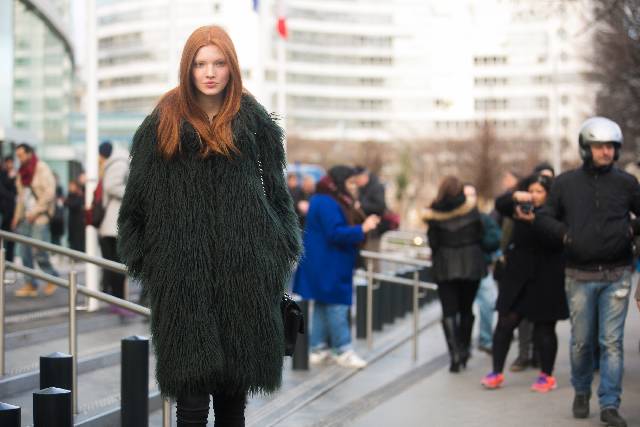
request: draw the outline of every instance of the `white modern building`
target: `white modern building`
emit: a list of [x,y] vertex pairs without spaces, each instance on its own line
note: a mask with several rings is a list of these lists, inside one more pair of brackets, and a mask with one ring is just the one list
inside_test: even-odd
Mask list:
[[72,101],[72,80],[74,64],[73,46],[69,33],[69,0],[5,0],[0,3],[0,90],[2,94],[0,101],[0,139],[9,144],[2,147],[5,155],[10,153],[13,145],[25,142],[35,146],[40,157],[48,161],[65,181],[69,172],[68,163],[77,157],[69,143],[69,126]]
[[284,103],[287,134],[312,139],[400,141],[420,139],[463,138],[474,134],[485,121],[493,124],[500,134],[516,137],[525,135],[566,144],[572,141],[580,122],[591,112],[593,90],[587,79],[589,37],[583,11],[572,11],[573,3],[548,0],[468,0],[453,2],[428,0],[287,0],[285,11],[290,35],[281,50],[275,24],[279,7],[275,0],[261,0],[262,13],[255,13],[249,1],[98,0],[98,66],[101,138],[128,140],[144,115],[148,113],[161,95],[176,84],[180,51],[190,32],[198,26],[215,23],[226,27],[236,44],[247,86],[269,108],[281,113]]
[[590,35],[585,3],[558,2],[542,0],[485,0],[468,2],[463,6],[442,6],[442,16],[457,17],[457,26],[440,25],[435,34],[431,32],[429,39],[439,38],[443,50],[432,61],[438,71],[427,78],[436,84],[431,89],[439,95],[433,101],[436,110],[422,123],[429,136],[458,138],[473,134],[486,121],[493,125],[500,136],[545,141],[551,157],[559,161],[561,152],[564,160],[577,156],[575,141],[580,124],[592,111],[596,87],[588,80],[592,68],[589,61]]
[[[390,130],[394,120],[393,107],[394,93],[395,47],[397,31],[394,21],[394,1],[343,1],[289,0],[287,4],[287,17],[289,37],[286,43],[286,112],[288,133],[311,139],[388,140],[392,138]],[[275,93],[271,103],[277,106]],[[282,87],[270,85],[273,90]],[[272,63],[272,68],[277,69],[277,64]]]

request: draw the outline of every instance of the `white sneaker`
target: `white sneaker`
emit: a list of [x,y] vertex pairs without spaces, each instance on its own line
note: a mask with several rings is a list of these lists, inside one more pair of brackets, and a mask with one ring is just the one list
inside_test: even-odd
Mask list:
[[330,358],[331,354],[328,350],[320,350],[318,351],[314,351],[310,352],[309,356],[309,360],[310,364],[315,365],[323,364],[324,363],[329,361],[331,357]]
[[367,362],[357,355],[354,350],[348,350],[336,357],[336,363],[341,366],[349,368],[361,369],[367,366]]

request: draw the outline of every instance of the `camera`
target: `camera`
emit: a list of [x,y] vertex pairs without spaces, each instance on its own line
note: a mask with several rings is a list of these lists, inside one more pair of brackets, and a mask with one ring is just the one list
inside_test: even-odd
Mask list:
[[520,209],[523,212],[521,213],[527,214],[531,213],[533,210],[533,204],[530,202],[526,202],[522,203],[519,203]]

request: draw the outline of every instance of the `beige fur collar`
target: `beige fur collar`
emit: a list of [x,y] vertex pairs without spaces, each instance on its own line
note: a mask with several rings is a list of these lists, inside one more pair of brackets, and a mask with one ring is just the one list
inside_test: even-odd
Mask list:
[[473,210],[476,206],[473,200],[465,200],[465,202],[454,210],[444,212],[435,210],[431,208],[426,209],[422,216],[422,220],[426,222],[431,220],[442,221],[465,215]]

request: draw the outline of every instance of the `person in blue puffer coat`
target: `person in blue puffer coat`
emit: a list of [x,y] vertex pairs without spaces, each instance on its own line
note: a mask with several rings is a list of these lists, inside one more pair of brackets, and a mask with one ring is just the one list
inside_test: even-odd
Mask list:
[[305,299],[314,301],[311,329],[311,345],[310,363],[315,364],[325,363],[333,359],[340,365],[353,368],[363,368],[367,364],[353,351],[348,318],[353,292],[353,273],[360,244],[364,242],[366,233],[376,228],[381,219],[376,215],[366,216],[354,207],[354,199],[348,188],[352,187],[355,171],[347,166],[334,166],[318,183],[315,195],[311,198],[304,231],[304,254],[295,277],[294,291]]

